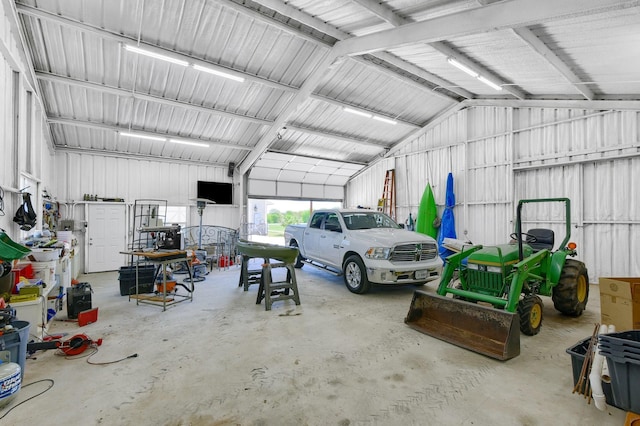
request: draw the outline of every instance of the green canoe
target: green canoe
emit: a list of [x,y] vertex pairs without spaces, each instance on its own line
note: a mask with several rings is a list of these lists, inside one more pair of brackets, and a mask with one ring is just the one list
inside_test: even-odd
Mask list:
[[276,259],[289,264],[294,263],[299,253],[298,248],[294,247],[281,246],[277,245],[240,240],[236,244],[237,251],[241,254],[254,258],[261,258]]
[[427,184],[419,206],[415,230],[419,233],[430,236],[435,239],[437,236],[438,230],[436,226],[434,226],[434,222],[437,218],[437,208],[432,190],[430,184]]

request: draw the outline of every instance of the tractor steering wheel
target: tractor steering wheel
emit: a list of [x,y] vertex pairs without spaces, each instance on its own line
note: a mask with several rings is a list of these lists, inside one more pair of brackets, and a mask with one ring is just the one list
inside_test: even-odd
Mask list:
[[[525,240],[528,243],[533,243],[537,242],[537,239],[535,235],[524,232],[521,232],[520,235],[526,237]],[[510,238],[517,241],[518,239],[518,234],[514,232],[510,234]]]

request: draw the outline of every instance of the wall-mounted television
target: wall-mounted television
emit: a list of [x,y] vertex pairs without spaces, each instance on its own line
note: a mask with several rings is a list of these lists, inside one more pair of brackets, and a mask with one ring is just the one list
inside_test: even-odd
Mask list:
[[204,181],[197,181],[197,198],[202,198],[210,200],[218,204],[225,205],[229,205],[233,204],[233,187],[232,183],[227,183]]

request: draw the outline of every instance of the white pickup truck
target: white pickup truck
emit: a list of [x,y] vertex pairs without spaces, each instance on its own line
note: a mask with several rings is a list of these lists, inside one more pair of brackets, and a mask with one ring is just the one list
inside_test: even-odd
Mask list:
[[362,294],[367,292],[372,284],[407,284],[422,285],[440,277],[442,270],[442,261],[438,255],[437,241],[428,236],[405,230],[385,214],[370,210],[361,210],[332,209],[314,211],[307,225],[290,225],[285,228],[285,245],[298,247],[300,253],[295,267],[301,267],[305,262],[337,274],[343,274],[346,286],[353,293]]

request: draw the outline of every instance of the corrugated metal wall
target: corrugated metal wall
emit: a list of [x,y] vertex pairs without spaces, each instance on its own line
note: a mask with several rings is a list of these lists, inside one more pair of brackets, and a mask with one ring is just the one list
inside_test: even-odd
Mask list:
[[[73,201],[82,202],[84,194],[90,194],[108,198],[123,198],[127,204],[133,204],[136,199],[155,199],[166,200],[169,206],[189,206],[189,217],[190,225],[196,225],[200,222],[196,206],[197,180],[230,183],[234,180],[228,176],[228,168],[191,164],[183,162],[169,162],[88,154],[64,151],[59,151],[55,158],[56,175],[55,180],[59,199],[68,201],[67,205],[71,206]],[[234,205],[208,205],[203,212],[203,224],[229,227],[236,229],[240,227],[242,216],[239,212],[241,201],[239,182],[234,187]],[[75,208],[73,217],[77,220],[82,220],[83,209]]]
[[12,239],[18,239],[22,237],[18,227],[12,220],[15,212],[23,200],[16,190],[22,189],[29,185],[26,191],[32,194],[32,204],[41,220],[41,200],[38,194],[38,190],[52,191],[48,184],[51,180],[52,170],[51,164],[52,152],[46,138],[45,117],[42,112],[41,104],[29,79],[24,71],[29,68],[20,49],[20,40],[11,6],[1,1],[0,6],[0,94],[0,168],[0,187],[3,193],[2,202],[4,215],[0,214],[0,228],[4,229]]
[[[431,128],[396,152],[393,158],[383,159],[353,179],[347,186],[347,205],[375,206],[382,194],[385,171],[395,167],[397,179],[398,222],[404,222],[411,211],[414,215],[427,182],[431,183],[440,212],[443,208],[447,173],[452,171],[455,181],[456,206],[454,210],[458,238],[484,244],[506,243],[514,227],[515,209],[518,200],[532,198],[567,197],[571,199],[571,240],[578,244],[578,257],[588,265],[591,282],[597,282],[599,276],[640,276],[640,261],[636,254],[640,245],[640,196],[637,184],[640,180],[640,111],[593,111],[578,109],[473,107],[458,112]],[[525,206],[523,228],[550,227],[556,232],[556,243],[560,242],[565,231],[563,224],[564,212],[560,205],[537,204]]]

